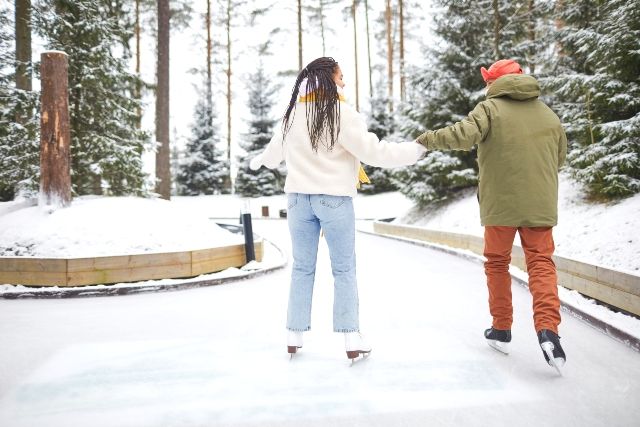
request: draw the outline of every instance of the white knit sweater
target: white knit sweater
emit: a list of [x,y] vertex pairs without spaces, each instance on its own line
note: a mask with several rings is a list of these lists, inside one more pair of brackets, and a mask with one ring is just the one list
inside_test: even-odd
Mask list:
[[415,142],[391,143],[379,141],[375,134],[368,132],[364,118],[351,106],[345,102],[340,101],[340,133],[332,150],[327,149],[328,143],[322,141],[317,152],[313,152],[307,127],[304,103],[298,102],[289,132],[283,143],[282,127],[280,122],[276,132],[263,152],[251,161],[250,168],[257,169],[262,165],[272,169],[276,168],[284,160],[287,167],[287,174],[284,191],[288,193],[322,194],[346,196],[355,196],[360,162],[379,167],[399,167],[413,164],[422,157],[426,150],[422,145]]

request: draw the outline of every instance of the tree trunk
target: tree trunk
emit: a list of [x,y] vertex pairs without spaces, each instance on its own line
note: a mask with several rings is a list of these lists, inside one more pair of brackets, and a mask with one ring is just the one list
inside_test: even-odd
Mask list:
[[[15,74],[16,88],[21,90],[28,91],[32,91],[32,64],[31,57],[32,53],[31,42],[31,0],[15,0],[15,29],[16,51],[16,65]],[[22,109],[16,113],[16,119],[17,123],[24,124],[28,122],[31,116],[31,112]]]
[[15,26],[16,48],[16,87],[21,90],[32,91],[31,53],[31,0],[15,0]]
[[230,166],[231,158],[231,133],[232,125],[231,127],[232,114],[231,109],[232,105],[231,82],[232,69],[231,42],[231,0],[227,0],[227,15],[226,20],[227,42],[227,68],[226,72],[227,76],[227,91],[226,95],[227,99],[227,159]]
[[365,16],[366,22],[367,44],[367,50],[368,66],[369,88],[369,95],[371,99],[373,96],[372,72],[371,59],[370,38],[369,23],[368,4],[368,0],[365,0]]
[[207,102],[208,108],[212,108],[212,70],[211,66],[212,60],[212,49],[211,26],[211,0],[207,0],[206,26],[207,34],[207,62],[206,66],[207,72],[207,78],[206,82],[207,88]]
[[393,114],[393,53],[392,30],[392,17],[391,2],[390,0],[386,0],[385,17],[386,28],[387,44],[387,60],[388,82],[387,84],[388,88],[388,104],[389,112]]
[[158,0],[157,4],[158,8],[158,47],[157,80],[156,119],[156,139],[158,146],[156,156],[156,191],[161,198],[169,200],[171,189],[169,128],[170,130],[170,103],[169,90],[170,86],[169,73],[170,55],[169,57],[170,39],[170,11],[169,0]]
[[501,18],[500,16],[498,0],[493,0],[494,18],[494,61],[501,59],[500,44],[500,40]]
[[405,101],[405,93],[406,87],[405,83],[404,56],[404,25],[403,0],[399,0],[399,39],[400,37],[399,44],[400,54],[399,63],[400,85],[400,97],[401,101]]
[[302,54],[303,50],[302,45],[302,7],[301,0],[298,0],[297,4],[298,4],[297,14],[298,24],[298,56],[299,70],[303,70],[303,58]]
[[353,0],[352,7],[353,28],[354,34],[354,52],[355,74],[355,88],[356,100],[355,98],[356,106],[356,110],[359,111],[359,87],[358,66],[357,43],[357,22],[356,18],[357,6],[357,0]]
[[529,39],[531,43],[531,47],[529,53],[530,57],[529,62],[529,70],[530,74],[535,74],[535,65],[534,58],[536,49],[535,48],[536,35],[535,28],[535,0],[529,0],[528,5],[529,20],[528,25],[528,31]]
[[[136,53],[136,67],[135,69],[136,75],[140,80],[141,76],[141,60],[140,47],[141,43],[140,20],[140,0],[135,0],[135,27]],[[142,113],[141,106],[139,103],[136,109],[136,128],[141,130]],[[135,95],[136,100],[140,103],[142,98],[142,92],[141,81],[137,80],[135,88]]]
[[40,152],[40,191],[39,204],[65,207],[71,205],[70,152],[70,137],[68,95],[68,65],[66,53],[57,51],[43,52],[41,58],[41,129]]
[[323,6],[324,4],[324,0],[319,0],[319,13],[320,25],[322,44],[322,55],[325,56],[326,54],[325,34],[324,27],[324,10]]

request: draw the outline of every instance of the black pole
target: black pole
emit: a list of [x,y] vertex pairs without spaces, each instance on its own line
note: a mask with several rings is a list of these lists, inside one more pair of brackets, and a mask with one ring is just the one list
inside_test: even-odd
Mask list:
[[246,263],[255,260],[255,253],[253,235],[252,228],[251,213],[244,213],[241,215],[242,221],[243,231],[245,243]]

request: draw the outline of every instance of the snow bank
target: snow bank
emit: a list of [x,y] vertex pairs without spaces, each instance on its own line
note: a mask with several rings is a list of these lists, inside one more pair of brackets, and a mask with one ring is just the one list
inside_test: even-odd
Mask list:
[[224,246],[244,243],[243,238],[219,227],[207,217],[206,213],[194,208],[159,199],[151,199],[131,197],[108,197],[87,196],[74,199],[71,207],[51,211],[35,206],[12,210],[0,216],[0,256],[60,257],[85,257],[182,251]]
[[[565,174],[561,174],[559,190],[559,225],[553,229],[557,255],[591,264],[602,266],[636,275],[640,274],[640,209],[640,193],[616,203],[605,204],[588,202],[582,198],[580,186]],[[460,198],[438,209],[421,209],[412,208],[400,216],[395,222],[439,230],[482,236],[484,230],[480,223],[479,210],[474,189],[462,194]]]

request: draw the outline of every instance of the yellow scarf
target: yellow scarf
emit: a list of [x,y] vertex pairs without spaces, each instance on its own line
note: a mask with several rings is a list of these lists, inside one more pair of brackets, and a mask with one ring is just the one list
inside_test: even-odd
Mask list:
[[[361,184],[367,184],[371,182],[364,169],[360,164],[358,174],[358,179],[356,183],[356,188],[360,190]],[[315,91],[303,96],[299,96],[298,102],[313,102],[315,99]],[[338,94],[338,99],[343,102],[347,99],[341,94]]]
[[[299,95],[298,102],[313,102],[315,99],[315,92],[312,92],[306,95],[300,96]],[[346,99],[343,95],[339,94],[338,95],[338,99],[343,102],[347,101],[346,100]]]

